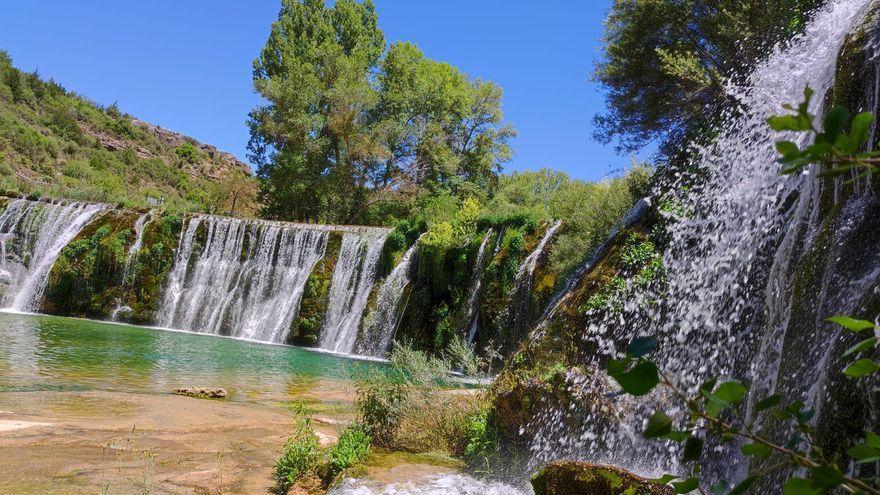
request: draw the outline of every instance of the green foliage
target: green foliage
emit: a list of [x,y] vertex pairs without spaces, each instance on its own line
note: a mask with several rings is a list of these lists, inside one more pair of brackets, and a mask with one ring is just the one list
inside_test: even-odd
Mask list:
[[377,445],[389,447],[394,445],[395,438],[404,412],[404,407],[407,397],[407,390],[402,381],[397,379],[391,378],[380,372],[372,370],[365,376],[357,378],[355,386],[356,394],[356,405],[359,412],[359,419],[365,431]]
[[191,164],[196,162],[199,158],[199,151],[192,143],[188,142],[184,142],[174,150],[174,154],[180,159],[186,162]]
[[353,423],[346,428],[339,437],[338,441],[334,446],[330,448],[327,454],[330,477],[334,476],[344,470],[361,463],[369,453],[370,449],[371,438],[360,424]]
[[810,10],[820,3],[816,0],[771,0],[759,2],[742,2],[738,0],[656,0],[652,1],[616,0],[605,23],[604,53],[597,65],[594,76],[606,91],[607,112],[595,118],[597,139],[606,142],[616,140],[620,149],[635,150],[656,139],[661,139],[661,148],[669,155],[678,153],[685,148],[683,144],[700,135],[706,127],[719,117],[720,110],[732,103],[724,91],[722,81],[745,73],[777,43],[800,31]]
[[479,470],[485,469],[487,472],[491,463],[497,454],[499,447],[498,432],[490,417],[489,411],[484,409],[471,417],[469,423],[467,431],[467,444],[464,453],[464,458],[470,465],[475,467]]
[[299,402],[293,406],[295,426],[284,446],[281,455],[275,464],[274,477],[280,492],[284,493],[301,477],[315,468],[321,459],[321,452],[318,438],[312,429],[310,416],[303,403]]
[[450,363],[452,368],[458,370],[468,377],[477,377],[483,375],[489,364],[477,354],[475,346],[468,343],[465,339],[458,335],[454,335],[451,339],[445,350],[446,359]]
[[831,177],[849,173],[854,175],[853,180],[871,175],[879,170],[880,151],[864,151],[874,124],[874,115],[870,112],[863,112],[851,118],[850,112],[841,106],[835,106],[827,112],[821,130],[814,125],[815,117],[808,109],[814,92],[808,87],[804,91],[804,99],[796,108],[790,105],[784,106],[794,114],[772,116],[767,120],[770,127],[777,131],[786,131],[810,134],[812,138],[812,143],[802,148],[792,141],[778,141],[775,146],[781,155],[779,162],[784,165],[783,173],[788,174],[797,173],[810,164],[819,163],[824,166],[819,175],[825,177]]
[[[868,430],[863,442],[839,452],[825,451],[816,440],[816,430],[811,422],[815,411],[806,408],[801,400],[781,406],[781,395],[775,395],[756,401],[754,411],[755,416],[770,414],[778,420],[790,423],[793,436],[785,445],[777,444],[753,430],[758,417],[746,420],[741,410],[749,389],[748,385],[734,380],[721,382],[712,378],[700,387],[696,396],[689,397],[659,373],[657,365],[647,357],[657,346],[653,337],[641,337],[631,342],[625,359],[608,362],[608,373],[620,386],[625,393],[637,396],[646,395],[659,385],[670,389],[675,397],[685,405],[687,413],[681,421],[661,411],[654,412],[642,434],[646,437],[682,443],[683,463],[690,466],[689,476],[667,475],[658,481],[671,484],[677,493],[687,493],[698,488],[704,439],[702,435],[715,437],[724,443],[738,437],[749,442],[741,446],[742,455],[757,459],[777,457],[779,462],[764,470],[754,471],[739,485],[733,488],[723,479],[710,489],[713,494],[736,494],[744,492],[758,479],[785,465],[791,466],[796,472],[803,471],[808,477],[793,476],[785,482],[784,493],[790,495],[818,494],[839,488],[849,493],[880,494],[873,481],[844,473],[841,467],[844,454],[857,464],[880,461],[880,436]],[[863,358],[848,365],[841,373],[854,379],[878,373],[880,366],[871,359]],[[828,318],[850,332],[879,331],[874,323],[842,316]],[[856,352],[864,352],[877,346],[875,338],[870,345],[860,346]]]
[[328,6],[317,0],[285,0],[266,44],[254,64],[254,88],[269,102],[250,111],[250,155],[259,168],[266,215],[272,218],[351,223],[368,220],[385,224],[393,219],[381,215],[405,216],[415,199],[425,195],[450,194],[459,199],[486,196],[493,188],[499,166],[511,157],[507,142],[515,132],[502,123],[500,88],[490,82],[472,80],[451,65],[429,60],[411,43],[397,43],[387,47],[372,1],[343,0]]

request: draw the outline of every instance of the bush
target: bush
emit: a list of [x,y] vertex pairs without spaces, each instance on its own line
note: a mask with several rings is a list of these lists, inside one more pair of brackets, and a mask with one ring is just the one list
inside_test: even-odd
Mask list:
[[330,448],[327,455],[329,468],[329,478],[333,478],[337,474],[363,461],[369,453],[370,448],[371,438],[360,424],[355,423],[348,426],[341,434],[336,445]]
[[403,413],[406,401],[407,391],[402,382],[379,371],[371,370],[366,376],[358,379],[355,384],[356,394],[356,404],[364,430],[378,446],[389,447],[393,446]]
[[276,461],[274,477],[278,488],[281,493],[286,493],[297,480],[312,471],[317,465],[322,457],[318,438],[312,430],[310,418],[303,403],[298,403],[294,405],[295,419],[295,426],[282,451],[280,458]]
[[475,346],[466,342],[461,336],[455,335],[451,340],[445,351],[446,356],[453,368],[470,377],[476,377],[482,374],[486,366],[485,362],[476,352]]
[[191,164],[197,162],[199,154],[198,150],[191,142],[185,142],[175,149],[174,154],[180,159],[186,162]]
[[70,160],[62,169],[62,174],[67,177],[78,179],[85,179],[90,178],[92,174],[91,168],[86,162],[79,160]]
[[497,430],[494,425],[490,423],[490,416],[488,410],[483,410],[470,417],[467,432],[467,445],[464,452],[464,458],[469,465],[478,470],[488,469],[498,450],[498,439]]

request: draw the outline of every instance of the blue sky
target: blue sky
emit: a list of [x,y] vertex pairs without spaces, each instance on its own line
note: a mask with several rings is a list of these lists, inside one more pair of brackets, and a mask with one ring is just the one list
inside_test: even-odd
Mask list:
[[[247,112],[260,101],[251,87],[250,64],[265,41],[279,7],[279,1],[192,1],[110,2],[93,0],[53,1],[8,3],[0,20],[0,48],[7,50],[18,67],[30,71],[38,68],[43,77],[53,77],[64,86],[105,105],[117,101],[121,109],[137,117],[189,135],[246,159],[247,129],[245,123]],[[495,81],[505,89],[504,108],[506,119],[518,129],[520,135],[512,142],[517,155],[505,170],[556,168],[582,179],[597,180],[629,166],[630,158],[591,140],[591,117],[603,108],[602,94],[588,78],[599,51],[602,23],[612,0],[553,2],[477,0],[375,0],[380,23],[388,41],[414,41],[429,57],[456,65],[472,76]]]

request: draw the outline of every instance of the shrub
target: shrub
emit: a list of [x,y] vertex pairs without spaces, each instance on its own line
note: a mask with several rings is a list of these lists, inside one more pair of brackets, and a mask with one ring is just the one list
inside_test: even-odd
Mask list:
[[467,376],[474,377],[479,376],[483,373],[486,363],[476,352],[475,346],[468,343],[458,335],[454,335],[451,340],[445,351],[446,356],[452,367]]
[[321,456],[319,441],[311,426],[311,420],[303,403],[299,402],[294,405],[295,421],[295,426],[282,451],[280,458],[276,461],[274,477],[280,492],[285,494],[289,489],[299,478],[313,470],[320,460]]
[[327,456],[329,467],[329,478],[363,461],[369,453],[370,448],[371,438],[360,424],[356,423],[350,425],[343,431],[335,445],[329,449]]
[[356,394],[356,403],[363,428],[377,445],[385,447],[393,446],[403,413],[407,395],[407,391],[402,382],[381,372],[371,369],[367,375],[358,379],[355,384]]
[[91,177],[92,173],[91,169],[87,163],[81,160],[70,160],[62,169],[62,174],[67,177],[78,179],[86,179]]
[[465,460],[469,465],[478,470],[488,470],[489,467],[498,449],[498,439],[497,430],[494,425],[490,421],[489,411],[485,409],[470,417],[467,432],[467,444],[464,451],[464,456]]
[[198,159],[198,150],[191,142],[185,142],[177,147],[174,152],[177,157],[182,160],[190,164],[195,163]]

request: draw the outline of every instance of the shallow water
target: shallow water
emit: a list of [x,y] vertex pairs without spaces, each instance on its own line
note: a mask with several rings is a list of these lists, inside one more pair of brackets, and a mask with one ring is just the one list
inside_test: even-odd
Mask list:
[[372,482],[368,480],[349,479],[336,488],[330,491],[328,495],[525,495],[532,492],[526,492],[505,484],[478,480],[469,476],[460,474],[429,475],[421,479],[388,484]]
[[331,397],[346,394],[352,376],[371,366],[383,365],[287,346],[267,345],[211,336],[59,317],[0,313],[0,393],[48,390],[104,390],[153,393],[167,393],[171,388],[187,386],[223,387],[229,391],[231,400],[284,400],[305,394]]

